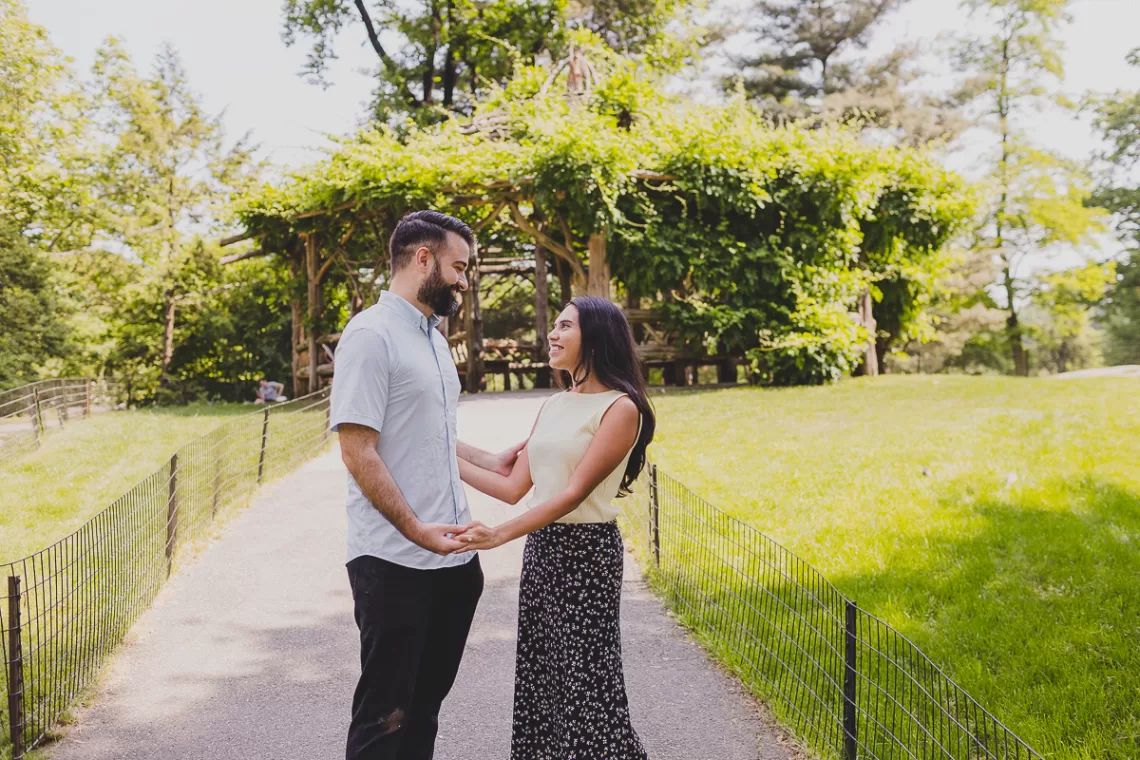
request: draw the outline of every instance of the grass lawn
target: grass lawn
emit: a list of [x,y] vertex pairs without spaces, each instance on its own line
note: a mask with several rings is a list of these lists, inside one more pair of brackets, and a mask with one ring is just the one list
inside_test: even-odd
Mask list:
[[18,559],[47,546],[65,536],[163,464],[182,444],[213,429],[227,418],[254,410],[249,404],[206,405],[97,414],[88,420],[76,421],[44,438],[43,447],[0,464],[0,563]]
[[849,597],[908,636],[968,692],[1047,758],[1140,758],[1140,382],[1127,377],[1072,380],[945,377],[886,377],[811,389],[693,391],[654,397],[660,426],[650,454],[662,469],[714,504],[764,532],[816,566]]

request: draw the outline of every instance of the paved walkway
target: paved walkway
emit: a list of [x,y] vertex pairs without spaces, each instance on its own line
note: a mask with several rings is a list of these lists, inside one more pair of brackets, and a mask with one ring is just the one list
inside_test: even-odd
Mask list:
[[[272,486],[189,566],[175,575],[133,630],[88,708],[50,753],[54,760],[316,760],[341,758],[351,696],[358,670],[357,640],[343,560],[345,475],[337,453],[333,451]],[[734,682],[720,672],[668,617],[637,577],[635,565],[628,563],[623,604],[623,636],[627,681],[634,723],[653,760],[788,760],[794,754]],[[520,541],[482,555],[487,583],[455,689],[445,705],[436,756],[440,760],[507,760],[509,753],[518,582],[522,545]],[[460,433],[464,440],[496,451],[527,435],[544,394],[526,393],[472,398],[460,406]],[[475,518],[497,523],[516,510],[469,491]]]

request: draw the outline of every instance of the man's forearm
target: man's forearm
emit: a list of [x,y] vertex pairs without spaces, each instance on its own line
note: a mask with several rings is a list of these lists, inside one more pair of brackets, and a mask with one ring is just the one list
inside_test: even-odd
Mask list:
[[411,509],[388,469],[379,455],[372,452],[364,452],[349,468],[354,479],[374,507],[403,535],[410,540],[415,541],[415,531],[419,524],[419,520]]

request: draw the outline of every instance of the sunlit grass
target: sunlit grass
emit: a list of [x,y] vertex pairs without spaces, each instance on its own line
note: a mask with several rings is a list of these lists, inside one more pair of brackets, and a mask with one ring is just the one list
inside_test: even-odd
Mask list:
[[813,389],[682,392],[656,398],[660,430],[651,453],[658,465],[708,500],[771,536],[819,568],[845,594],[907,635],[986,707],[1048,758],[1140,758],[1140,382],[1125,377],[1080,380],[928,377],[889,377]]
[[254,409],[251,405],[206,405],[98,414],[87,420],[76,421],[44,438],[42,448],[0,463],[0,563],[18,559],[40,549],[71,533],[97,512],[161,466],[182,445],[216,427],[228,418]]

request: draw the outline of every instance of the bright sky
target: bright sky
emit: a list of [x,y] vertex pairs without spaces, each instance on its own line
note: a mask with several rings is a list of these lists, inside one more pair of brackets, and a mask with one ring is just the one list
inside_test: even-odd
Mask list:
[[[81,74],[89,70],[96,47],[110,34],[119,37],[140,67],[148,66],[162,42],[170,42],[181,53],[192,84],[211,113],[225,110],[225,124],[233,138],[249,130],[267,157],[278,165],[295,166],[318,158],[323,134],[349,132],[356,126],[372,86],[365,70],[376,62],[362,30],[353,25],[343,31],[336,49],[340,57],[329,72],[333,86],[326,90],[307,84],[297,74],[305,64],[305,44],[287,49],[280,36],[282,0],[104,0],[27,0],[32,20],[47,27],[54,43],[73,59]],[[1125,54],[1140,43],[1140,0],[1076,0],[1072,6],[1073,23],[1065,29],[1066,92],[1077,98],[1088,90],[1140,89],[1140,69],[1125,64]],[[870,53],[885,51],[899,42],[920,42],[924,50],[935,50],[941,34],[966,31],[970,22],[955,0],[910,0],[877,34]],[[1041,142],[1076,159],[1087,159],[1098,145],[1086,118],[1051,113],[1032,126],[1032,135]],[[747,0],[728,0],[729,4],[749,5]]]

